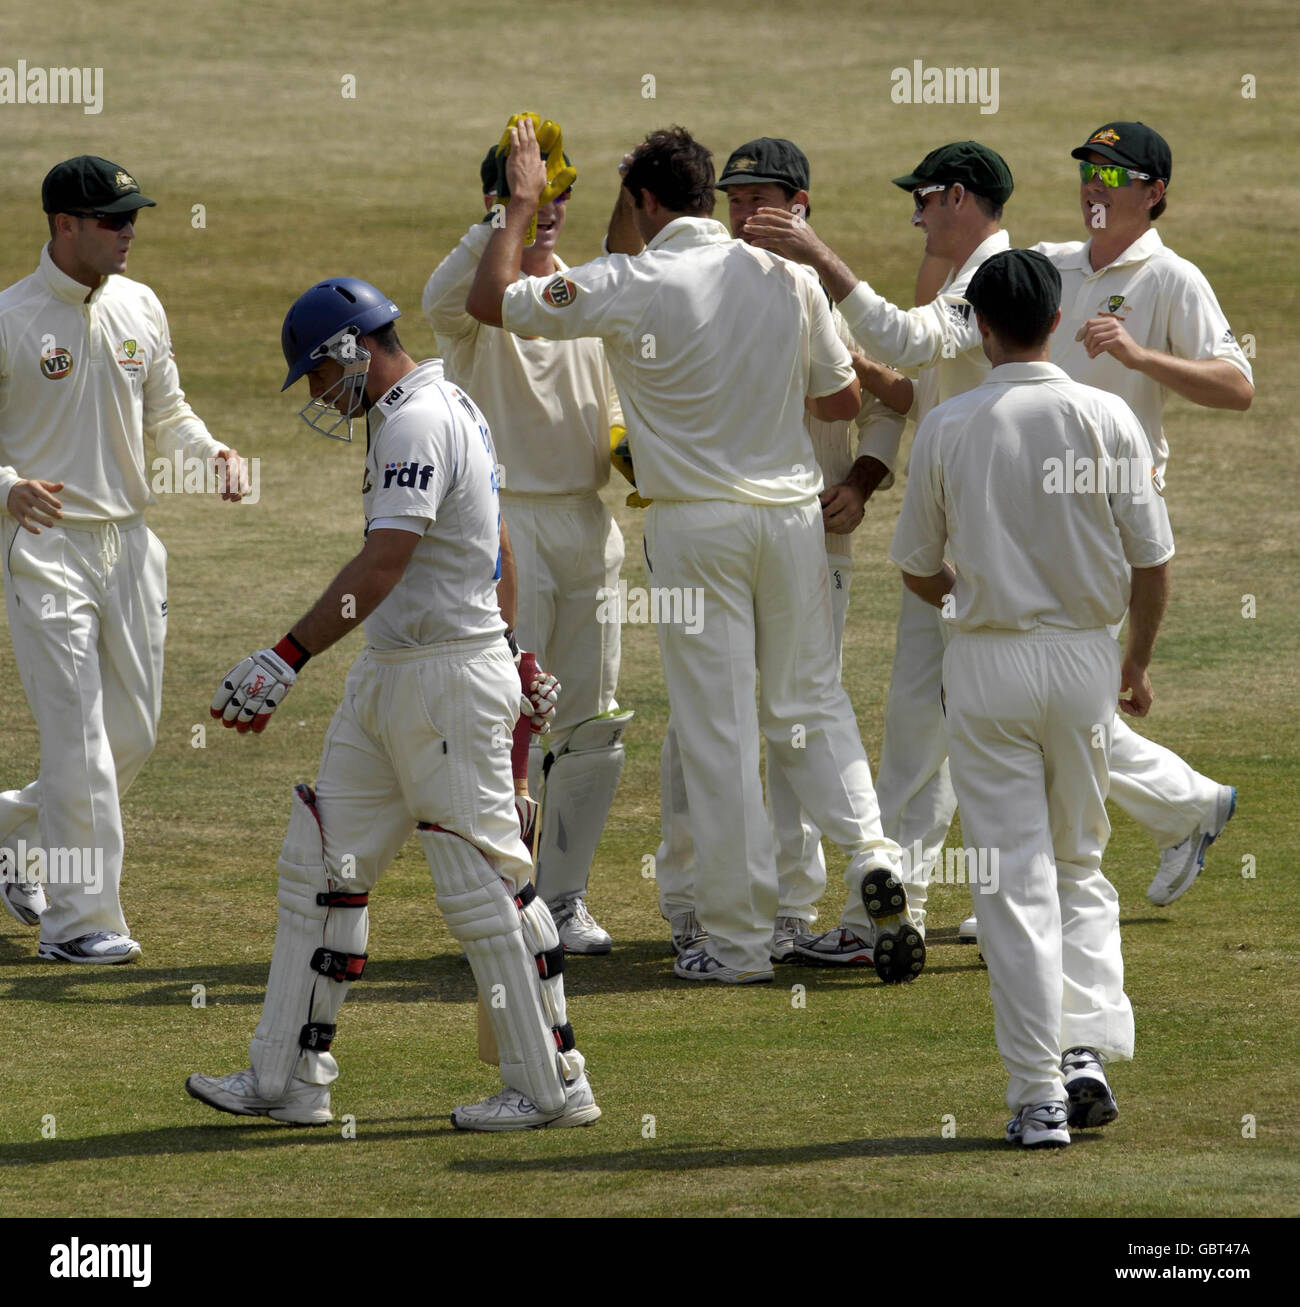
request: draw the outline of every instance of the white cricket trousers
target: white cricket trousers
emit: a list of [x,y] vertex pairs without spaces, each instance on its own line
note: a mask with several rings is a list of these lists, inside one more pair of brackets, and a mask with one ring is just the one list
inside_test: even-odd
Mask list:
[[[945,628],[940,612],[903,587],[877,786],[885,832],[903,849],[904,874],[912,917],[924,928],[928,882],[958,805],[949,775],[942,703]],[[1192,769],[1179,755],[1132,730],[1112,706],[1110,798],[1150,834],[1160,849],[1176,844],[1197,827],[1218,793],[1217,783]],[[873,928],[852,884],[843,920],[870,940]]]
[[1064,1048],[1091,1047],[1108,1061],[1133,1057],[1134,1015],[1123,987],[1118,894],[1100,870],[1110,828],[1105,806],[1110,774],[1110,729],[1119,688],[1120,649],[1107,630],[1073,631],[1041,628],[1030,632],[954,633],[944,658],[943,671],[952,778],[961,810],[966,845],[996,853],[998,873],[977,895],[982,950],[989,972],[998,1049],[1009,1078],[1006,1103],[1014,1111],[1027,1104],[1066,1100],[1059,1063]]
[[[82,883],[47,883],[48,908],[41,918],[41,940],[60,944],[97,930],[129,934],[118,896],[124,855],[120,800],[153,750],[160,713],[166,621],[166,550],[140,518],[83,529],[56,525],[34,536],[6,515],[3,520],[6,608],[19,674],[41,736],[39,778],[22,789],[0,793],[0,845],[13,853],[19,841],[47,850],[47,860],[76,849],[80,857],[63,865],[82,868]],[[102,866],[102,881],[96,893],[84,871]]]
[[532,741],[537,753],[562,748],[574,726],[614,707],[621,648],[621,622],[598,620],[603,591],[616,593],[624,552],[623,535],[596,492],[564,495],[501,494],[500,504],[515,555],[518,583],[516,632],[520,647],[535,652],[541,666],[559,679],[562,688],[551,732]]
[[[868,764],[851,706],[839,682],[820,505],[768,506],[716,501],[653,503],[644,524],[650,585],[680,596],[680,611],[699,612],[694,634],[687,624],[660,623],[657,629],[696,861],[694,904],[700,924],[710,935],[709,951],[724,964],[742,970],[766,970],[778,897],[773,841],[763,797],[759,765],[759,731],[808,815],[847,855],[859,878],[874,866],[897,867],[897,847],[883,835]],[[698,609],[687,608],[686,591],[697,591]]]
[[[820,831],[803,810],[783,770],[770,758],[767,771],[767,807],[773,830],[778,883],[778,917],[798,917],[811,924],[818,918],[815,905],[825,891],[827,876]],[[655,861],[661,913],[667,918],[694,907],[695,859],[675,731],[670,717],[661,754],[661,843]],[[826,559],[833,622],[837,671],[842,668],[842,645],[852,577],[852,557],[828,554]]]
[[504,639],[498,635],[395,650],[365,649],[348,672],[343,699],[325,733],[315,790],[329,877],[359,892],[371,890],[421,820],[435,824],[473,844],[514,892],[531,877],[531,863],[520,837],[509,754],[519,701],[519,677]]

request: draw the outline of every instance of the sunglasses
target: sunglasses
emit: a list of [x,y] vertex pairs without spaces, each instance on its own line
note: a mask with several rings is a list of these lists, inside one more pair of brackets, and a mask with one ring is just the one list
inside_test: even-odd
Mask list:
[[914,189],[911,193],[914,200],[915,212],[919,213],[925,208],[925,200],[928,195],[948,189],[948,184],[935,184]]
[[1095,177],[1101,180],[1104,185],[1111,188],[1129,186],[1134,179],[1146,181],[1152,180],[1151,175],[1118,165],[1098,165],[1080,161],[1079,166],[1080,176],[1083,183],[1088,183]]
[[94,219],[101,228],[116,232],[121,230],[129,224],[133,224],[138,216],[138,210],[110,214],[99,212],[71,212],[71,216],[89,220]]

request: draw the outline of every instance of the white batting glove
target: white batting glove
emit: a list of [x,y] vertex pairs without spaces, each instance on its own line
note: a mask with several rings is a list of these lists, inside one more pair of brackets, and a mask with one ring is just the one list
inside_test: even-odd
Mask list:
[[521,684],[521,716],[528,719],[530,730],[536,734],[544,734],[550,731],[561,687],[557,678],[541,669],[534,654],[530,652],[522,652],[518,666]]
[[296,681],[296,671],[273,650],[268,648],[256,652],[245,658],[226,674],[210,706],[211,716],[220,718],[224,727],[233,727],[242,734],[251,729],[255,734],[264,731],[274,710],[280,705]]

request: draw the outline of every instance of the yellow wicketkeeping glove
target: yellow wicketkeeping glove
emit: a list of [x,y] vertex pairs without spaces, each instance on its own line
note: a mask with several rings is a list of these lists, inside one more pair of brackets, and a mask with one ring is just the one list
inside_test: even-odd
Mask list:
[[[574,184],[579,171],[565,159],[562,143],[562,130],[559,124],[550,119],[542,120],[536,112],[525,112],[511,115],[497,148],[502,163],[501,176],[504,181],[504,161],[510,150],[510,129],[526,117],[532,121],[546,168],[547,182],[539,201],[539,207],[548,204]],[[533,216],[525,235],[525,244],[531,247],[536,237],[536,215]],[[497,188],[504,198],[507,189],[502,185]]]
[[611,464],[634,488],[625,500],[628,507],[647,508],[653,501],[641,496],[636,486],[633,464],[625,428],[619,424],[610,427],[611,457]]

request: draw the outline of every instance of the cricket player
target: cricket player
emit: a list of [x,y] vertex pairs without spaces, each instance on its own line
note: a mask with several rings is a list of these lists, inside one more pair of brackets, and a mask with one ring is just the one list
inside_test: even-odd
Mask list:
[[[1206,278],[1197,268],[1164,245],[1154,224],[1166,208],[1173,156],[1165,138],[1139,121],[1105,123],[1071,154],[1080,163],[1080,205],[1089,240],[1034,246],[1052,260],[1062,279],[1062,324],[1051,340],[1051,360],[1076,380],[1122,397],[1141,422],[1156,475],[1163,484],[1170,449],[1162,425],[1163,402],[1170,391],[1207,408],[1246,410],[1254,398],[1252,370]],[[1136,733],[1116,717],[1112,745],[1112,796],[1154,839],[1161,852],[1160,865],[1146,893],[1151,902],[1165,906],[1187,892],[1204,866],[1206,852],[1235,812],[1236,790],[1199,774],[1177,754]]]
[[20,677],[40,733],[41,753],[38,780],[0,795],[0,899],[18,922],[39,928],[38,958],[85,964],[126,964],[142,956],[123,915],[120,892],[124,847],[120,801],[154,748],[160,711],[167,607],[164,547],[145,524],[144,509],[155,502],[150,490],[149,453],[206,460],[226,501],[238,501],[247,485],[239,456],[215,440],[190,407],[180,386],[165,311],[150,288],[124,276],[141,208],[154,206],[125,168],[97,156],[82,155],[57,164],[44,178],[41,195],[50,235],[35,272],[0,293],[0,514],[8,621]]
[[[912,224],[925,232],[925,252],[951,268],[935,299],[910,311],[895,307],[857,277],[807,224],[780,210],[764,209],[746,221],[747,239],[813,267],[858,341],[889,365],[919,369],[910,415],[920,422],[938,403],[979,385],[989,369],[963,292],[982,262],[1009,247],[1010,237],[1000,226],[1003,207],[1013,190],[1012,174],[1001,156],[982,143],[961,140],[933,149],[912,172],[893,181],[913,198]],[[957,806],[949,774],[939,686],[945,635],[938,612],[903,587],[877,786],[885,832],[901,847],[909,905],[919,928],[924,926],[929,881]],[[816,965],[870,965],[872,958],[872,926],[848,871],[850,893],[839,926],[795,941],[798,959]],[[887,432],[865,450],[868,473],[880,485],[894,472],[900,434]]]
[[[1007,1141],[1032,1148],[1068,1145],[1069,1128],[1105,1125],[1118,1114],[1103,1063],[1133,1056],[1134,1016],[1123,986],[1117,894],[1100,869],[1109,828],[1105,804],[1110,775],[1110,729],[1118,691],[1123,709],[1144,716],[1152,699],[1148,670],[1168,591],[1168,562],[1174,551],[1167,512],[1151,477],[1127,474],[1148,461],[1146,435],[1123,399],[1073,381],[1049,360],[1048,334],[1060,320],[1061,278],[1046,256],[1012,249],[987,259],[965,289],[992,369],[982,384],[936,407],[916,431],[904,504],[889,553],[912,593],[950,614],[954,634],[943,658],[943,680],[952,777],[968,841],[999,854],[997,884],[979,899],[981,946],[989,971],[998,1047],[1009,1077]],[[1052,483],[1052,463],[1091,467],[1088,487]],[[1109,628],[1127,611],[1131,617],[1123,656]]]
[[325,737],[316,787],[297,786],[279,864],[279,920],[262,1018],[252,1041],[250,1068],[220,1077],[190,1076],[188,1093],[222,1111],[311,1126],[330,1121],[330,1085],[339,1073],[331,1048],[342,1000],[365,968],[369,892],[413,830],[424,848],[447,926],[470,960],[480,994],[503,999],[486,1004],[505,1088],[479,1104],[454,1109],[452,1123],[463,1129],[502,1130],[589,1124],[600,1117],[565,1013],[562,948],[549,912],[529,881],[530,861],[514,805],[510,755],[522,690],[496,594],[502,543],[491,435],[482,414],[464,390],[444,379],[439,359],[417,364],[404,352],[394,326],[399,308],[372,285],[351,277],[318,282],[292,305],[281,332],[289,386],[307,374],[312,398],[301,412],[311,427],[328,433],[366,412],[365,546],[277,645],[246,657],[223,678],[210,710],[228,726],[260,733],[309,660],[364,622],[367,645],[349,673],[345,694]]
[[644,547],[652,586],[669,596],[700,598],[702,623],[661,621],[657,628],[670,706],[676,725],[697,862],[696,911],[708,944],[678,953],[674,974],[686,979],[744,985],[773,979],[769,956],[778,895],[771,832],[763,802],[758,763],[760,728],[807,812],[849,856],[878,927],[877,970],[884,981],[911,980],[923,967],[924,951],[896,877],[897,849],[882,833],[868,766],[848,699],[838,681],[819,492],[823,486],[802,420],[806,395],[824,420],[850,420],[860,409],[860,391],[848,352],[836,336],[825,299],[805,275],[734,238],[711,218],[714,176],[709,153],[680,128],[652,133],[633,153],[618,199],[646,248],[638,256],[616,253],[550,277],[518,279],[524,237],[547,180],[531,122],[512,128],[507,170],[511,191],[503,226],[492,233],[466,303],[478,320],[524,334],[572,338],[600,335],[623,403],[639,492],[654,501],[647,513]]
[[[561,341],[524,337],[478,322],[464,310],[467,291],[508,193],[498,146],[491,147],[480,168],[486,219],[476,222],[426,282],[422,304],[445,362],[447,376],[477,398],[489,423],[501,461],[501,512],[509,528],[519,574],[518,638],[564,686],[548,748],[535,736],[529,769],[531,792],[541,804],[536,871],[538,891],[550,907],[566,952],[607,954],[613,941],[585,906],[590,868],[617,789],[624,760],[623,733],[633,714],[619,709],[615,697],[620,655],[621,623],[599,620],[603,598],[616,594],[624,552],[622,534],[597,494],[609,481],[611,428],[622,429],[622,414],[599,339]],[[534,243],[523,251],[524,274],[550,276],[568,269],[556,251],[566,221],[571,185],[540,207]]]
[[[831,309],[836,333],[848,348],[863,391],[863,405],[855,420],[826,422],[807,412],[804,418],[825,486],[820,494],[837,666],[842,663],[843,634],[853,574],[852,534],[863,521],[865,502],[879,486],[894,479],[886,466],[869,452],[878,445],[897,451],[911,394],[911,382],[862,355],[839,311]],[[784,772],[773,762],[767,772],[767,806],[773,824],[779,900],[771,951],[772,962],[795,961],[795,941],[818,916],[815,905],[826,889],[826,869],[819,830],[804,813]],[[745,222],[763,205],[806,217],[811,213],[809,161],[801,149],[788,139],[761,137],[733,150],[716,185],[727,197],[731,235],[743,239]],[[674,953],[699,933],[693,900],[694,851],[690,839],[675,728],[670,719],[661,764],[663,838],[655,859],[661,911],[669,922]],[[892,389],[893,407],[867,389],[878,375]]]

